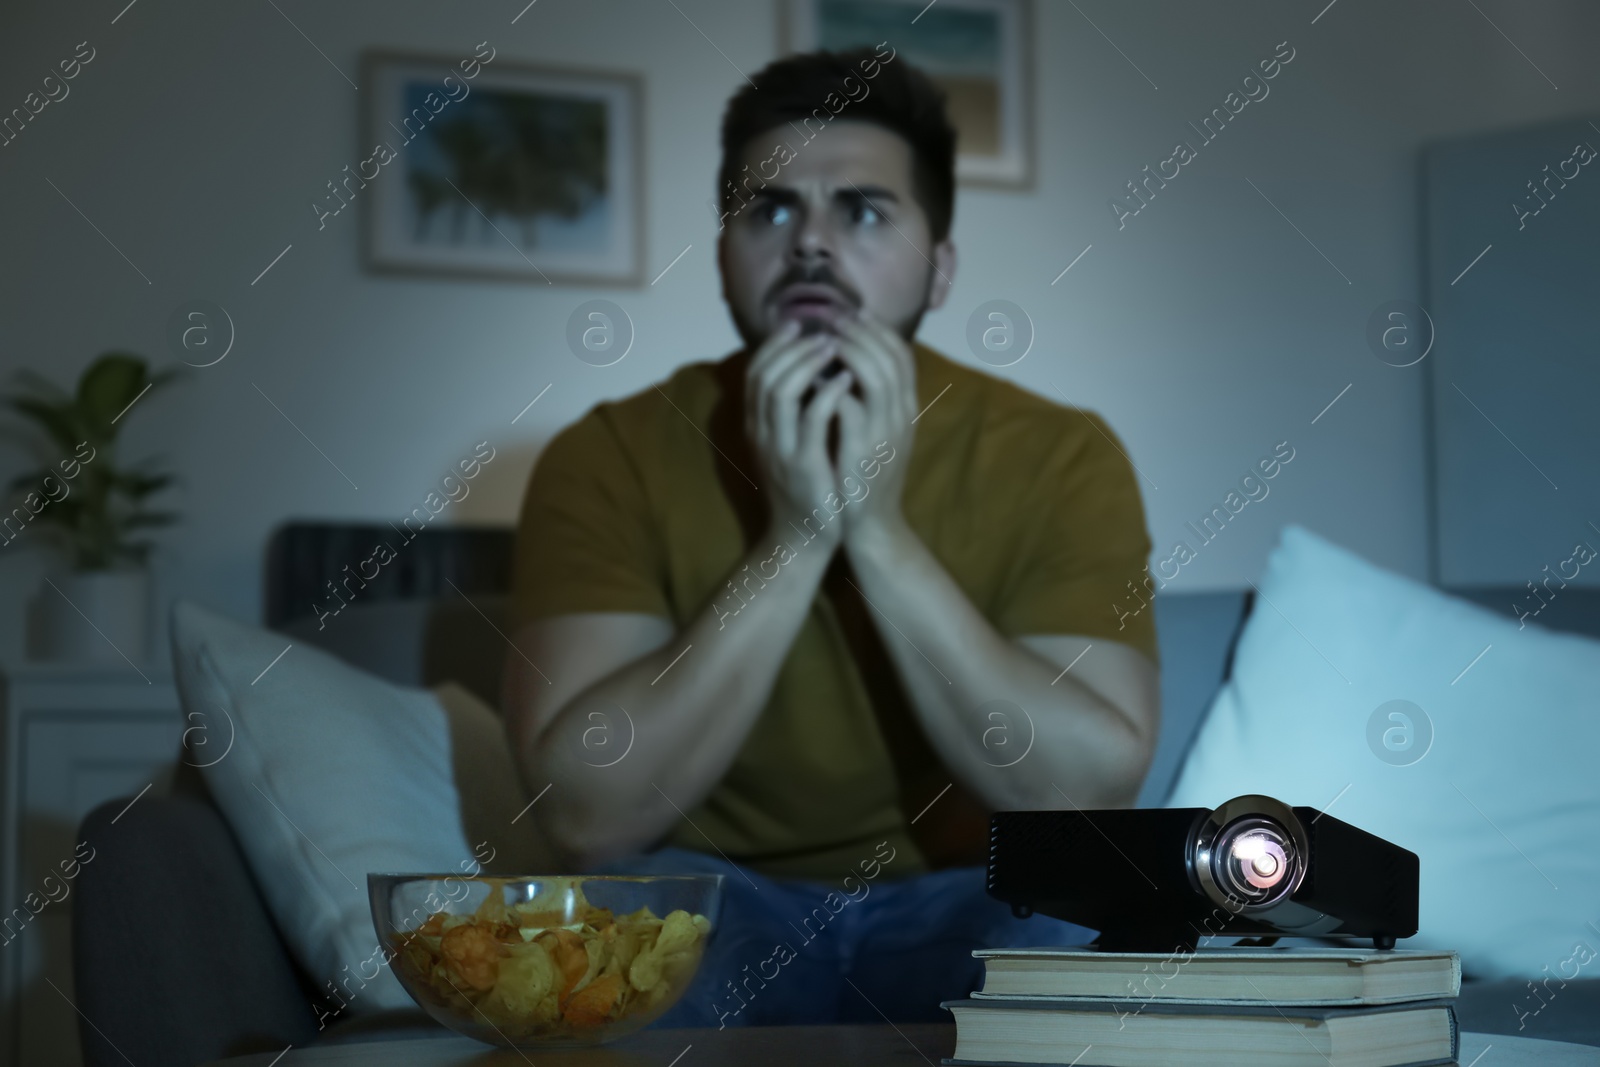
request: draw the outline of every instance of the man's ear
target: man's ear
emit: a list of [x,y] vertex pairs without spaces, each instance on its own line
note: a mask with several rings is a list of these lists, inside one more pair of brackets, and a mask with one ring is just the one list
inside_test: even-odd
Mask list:
[[931,279],[927,306],[929,310],[939,309],[945,302],[951,289],[956,268],[956,250],[952,241],[948,237],[933,248],[933,262],[936,270]]

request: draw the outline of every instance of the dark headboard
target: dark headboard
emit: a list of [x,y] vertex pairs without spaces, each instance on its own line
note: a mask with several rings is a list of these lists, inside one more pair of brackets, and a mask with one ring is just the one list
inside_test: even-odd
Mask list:
[[[329,582],[337,586],[353,574],[365,582],[364,589],[351,580],[363,601],[426,599],[455,595],[451,583],[465,595],[510,591],[514,526],[462,526],[414,531],[398,529],[394,525],[296,521],[281,525],[269,538],[265,571],[265,625],[276,628],[294,619],[314,615],[313,603],[332,604]],[[380,544],[389,546],[394,557],[380,567],[373,555]]]

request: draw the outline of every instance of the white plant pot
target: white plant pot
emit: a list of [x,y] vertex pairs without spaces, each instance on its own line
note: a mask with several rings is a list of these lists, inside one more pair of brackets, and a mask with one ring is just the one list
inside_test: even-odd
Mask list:
[[105,571],[65,572],[50,578],[56,589],[47,584],[41,585],[36,603],[36,638],[32,654],[39,659],[78,662],[143,664],[146,660],[149,611],[149,575],[145,569]]

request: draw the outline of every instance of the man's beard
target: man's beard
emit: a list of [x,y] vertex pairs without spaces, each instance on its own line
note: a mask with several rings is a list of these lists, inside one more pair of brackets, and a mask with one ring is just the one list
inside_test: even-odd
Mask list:
[[[730,315],[743,343],[745,351],[751,354],[775,332],[767,328],[763,322],[749,322],[733,304],[729,302]],[[934,269],[931,264],[923,285],[923,297],[916,310],[901,323],[888,323],[907,343],[911,343],[928,308]],[[769,296],[792,284],[811,283],[831,285],[842,292],[849,292],[829,272],[807,273],[790,271],[785,273],[773,287]],[[820,332],[831,332],[831,325],[820,318],[804,317],[801,321],[801,336],[810,336]],[[762,310],[771,304],[770,299],[763,299]],[[861,307],[858,296],[854,301],[856,307]],[[838,368],[830,363],[834,374]]]

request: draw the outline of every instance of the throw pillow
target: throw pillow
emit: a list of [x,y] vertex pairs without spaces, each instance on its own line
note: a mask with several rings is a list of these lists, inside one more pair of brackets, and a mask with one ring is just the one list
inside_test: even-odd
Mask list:
[[351,667],[326,652],[180,600],[170,615],[176,682],[187,723],[205,725],[207,746],[231,737],[226,754],[201,767],[206,784],[238,838],[280,931],[297,959],[321,990],[353,1015],[414,1005],[384,962],[373,925],[366,885],[367,872],[534,874],[548,871],[548,854],[530,817],[512,822],[528,804],[497,715],[465,689],[450,683],[435,691],[397,686]]

